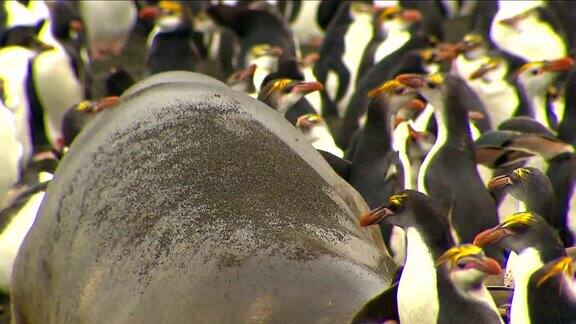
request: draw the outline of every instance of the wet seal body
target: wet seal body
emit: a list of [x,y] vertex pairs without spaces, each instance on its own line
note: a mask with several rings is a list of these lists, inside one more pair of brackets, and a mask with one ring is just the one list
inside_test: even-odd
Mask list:
[[394,265],[386,252],[379,233],[359,230],[357,216],[368,210],[362,198],[332,171],[322,158],[281,115],[246,95],[233,91],[214,79],[189,72],[169,72],[153,76],[126,90],[119,106],[101,113],[79,135],[60,165],[33,228],[27,237],[17,258],[13,283],[14,317],[19,323],[106,322],[156,323],[207,322],[346,322],[367,301],[388,286]]

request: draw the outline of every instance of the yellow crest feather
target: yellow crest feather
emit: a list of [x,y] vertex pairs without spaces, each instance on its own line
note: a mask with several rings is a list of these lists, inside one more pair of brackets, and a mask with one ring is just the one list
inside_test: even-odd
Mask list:
[[429,81],[434,83],[438,85],[442,84],[444,81],[444,77],[439,73],[435,73],[427,76],[427,78]]
[[307,114],[303,115],[299,118],[303,118],[311,122],[322,121],[323,121],[323,118],[320,116],[316,114]]
[[537,288],[549,279],[560,273],[564,273],[570,278],[572,279],[574,275],[574,270],[572,258],[568,256],[567,257],[563,257],[558,260],[549,270],[546,274],[539,279],[537,283]]
[[401,86],[400,82],[399,82],[395,80],[388,80],[380,85],[379,87],[373,89],[368,92],[368,97],[372,98],[376,96],[380,93],[390,94],[393,91],[400,86]]
[[525,168],[518,168],[514,170],[513,171],[514,175],[518,178],[520,179],[524,179],[526,177],[530,174],[531,174],[531,171]]
[[85,100],[81,102],[76,106],[76,110],[80,112],[82,112],[86,110],[90,105],[90,101],[86,100]]
[[163,10],[168,12],[177,13],[181,12],[182,8],[180,3],[177,1],[162,0],[158,2],[158,7]]
[[509,216],[505,218],[505,220],[501,223],[502,227],[507,227],[513,225],[521,224],[524,225],[528,225],[533,222],[534,222],[534,218],[532,213],[528,212],[519,212],[521,213],[516,213]]
[[464,244],[452,248],[446,251],[443,255],[438,258],[436,262],[436,266],[444,263],[450,261],[452,267],[459,260],[463,257],[474,255],[483,254],[483,250],[479,247],[475,245],[471,244]]
[[391,205],[400,206],[401,206],[403,202],[408,196],[408,194],[407,194],[403,193],[405,194],[400,194],[394,195],[389,198],[389,202]]
[[274,82],[271,87],[266,96],[268,96],[272,93],[279,90],[283,89],[288,85],[294,81],[291,79],[280,79],[275,81]]

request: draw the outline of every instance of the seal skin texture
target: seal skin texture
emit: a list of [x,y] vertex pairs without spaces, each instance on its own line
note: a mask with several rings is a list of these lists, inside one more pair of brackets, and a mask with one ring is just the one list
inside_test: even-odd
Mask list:
[[18,323],[148,323],[296,322],[346,322],[367,301],[389,286],[394,266],[377,231],[359,229],[357,217],[368,208],[358,193],[336,175],[322,158],[280,114],[244,94],[234,91],[212,78],[189,72],[168,72],[153,76],[135,85],[124,94],[119,106],[101,113],[77,137],[56,172],[55,179],[49,186],[39,214],[17,257],[13,282],[14,320]]

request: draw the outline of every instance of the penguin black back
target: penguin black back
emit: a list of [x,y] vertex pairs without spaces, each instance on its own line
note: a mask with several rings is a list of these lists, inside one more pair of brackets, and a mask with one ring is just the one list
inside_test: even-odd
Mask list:
[[192,38],[192,31],[191,27],[184,24],[171,31],[163,32],[158,33],[154,39],[150,48],[147,63],[148,70],[150,74],[154,74],[162,72],[177,70],[190,71],[194,71],[200,59],[200,56]]

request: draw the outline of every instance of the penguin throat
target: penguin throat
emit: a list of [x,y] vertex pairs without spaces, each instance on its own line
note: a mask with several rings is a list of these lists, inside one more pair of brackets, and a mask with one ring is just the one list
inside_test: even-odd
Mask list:
[[551,129],[548,117],[546,103],[546,97],[542,95],[535,95],[532,100],[534,109],[535,119],[537,121],[549,129]]
[[406,261],[399,284],[397,297],[400,321],[402,323],[435,323],[437,319],[439,310],[439,305],[437,285],[437,274],[434,262],[434,256],[426,243],[421,233],[415,228],[410,227],[406,229],[407,243],[407,252]]
[[514,264],[506,266],[512,267],[512,272],[514,279],[514,283],[515,287],[512,302],[510,324],[530,323],[529,315],[527,287],[531,275],[538,269],[544,265],[541,259],[540,253],[535,248],[526,248],[519,254],[514,261]]

